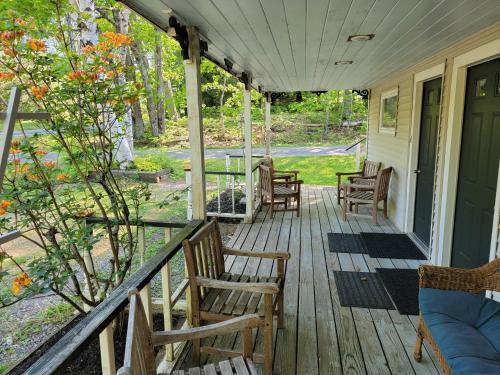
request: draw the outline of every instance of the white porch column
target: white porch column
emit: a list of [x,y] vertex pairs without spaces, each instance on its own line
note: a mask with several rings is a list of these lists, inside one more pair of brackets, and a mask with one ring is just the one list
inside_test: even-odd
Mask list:
[[192,218],[197,219],[206,220],[206,190],[204,158],[203,125],[201,107],[202,109],[201,95],[200,72],[200,56],[199,37],[198,30],[192,26],[188,26],[189,50],[189,59],[184,61],[186,87],[188,122],[189,138],[191,153],[191,170]]
[[252,172],[252,134],[251,111],[251,88],[250,83],[245,84],[243,99],[244,99],[244,110],[243,114],[244,122],[244,154],[246,198],[246,209],[245,222],[252,222],[253,214],[254,194]]
[[266,93],[265,112],[265,153],[267,157],[271,157],[271,93]]

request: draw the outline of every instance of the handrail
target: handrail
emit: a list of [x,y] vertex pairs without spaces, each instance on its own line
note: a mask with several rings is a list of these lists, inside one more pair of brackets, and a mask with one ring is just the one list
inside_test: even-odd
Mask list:
[[[133,226],[144,226],[162,228],[183,228],[186,226],[186,222],[178,221],[165,221],[150,219],[141,219],[137,220],[130,220],[129,224]],[[111,223],[111,225],[125,225],[125,221],[122,219],[107,219],[100,217],[90,216],[85,219],[87,224],[92,224]]]
[[[222,171],[209,171],[205,170],[205,174],[210,175],[224,175],[241,176],[245,176],[245,173],[243,172]],[[252,165],[252,172],[254,172],[264,161],[263,159],[258,161]]]
[[346,147],[345,151],[348,151],[355,146],[362,142],[366,140],[366,137],[361,139],[355,143],[351,145],[347,148]]
[[[227,155],[231,158],[244,158],[244,155],[239,155],[225,154]],[[252,155],[252,158],[263,158],[266,156],[264,155]]]
[[194,220],[187,223],[164,247],[163,251],[159,252],[145,263],[140,269],[118,287],[100,304],[55,344],[24,373],[31,375],[46,375],[61,372],[78,354],[80,349],[88,345],[90,341],[108,326],[113,320],[128,304],[127,292],[131,288],[143,289],[182,247],[182,241],[195,233],[203,224],[203,220]]

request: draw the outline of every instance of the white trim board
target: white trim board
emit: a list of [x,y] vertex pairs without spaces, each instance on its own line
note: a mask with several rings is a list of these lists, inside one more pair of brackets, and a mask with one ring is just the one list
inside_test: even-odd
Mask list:
[[[419,72],[414,75],[413,99],[412,110],[412,123],[410,131],[409,148],[409,153],[407,173],[407,189],[406,210],[404,227],[404,231],[408,233],[413,232],[414,226],[414,218],[416,191],[416,176],[413,172],[418,166],[421,117],[423,88],[424,82],[444,76],[445,66],[444,62],[434,66],[423,71]],[[433,222],[431,217],[431,234]],[[443,101],[441,97],[441,106],[443,105]],[[432,252],[432,248],[427,250]],[[436,143],[436,151],[438,149]]]
[[437,247],[431,258],[431,263],[444,266],[451,266],[452,241],[459,167],[462,130],[466,87],[467,69],[472,66],[500,57],[500,38],[455,57],[453,64],[451,79],[450,99],[449,103],[443,174],[441,178],[441,183],[446,185],[446,189],[442,189],[442,195],[440,205],[440,212],[435,233],[435,243]]

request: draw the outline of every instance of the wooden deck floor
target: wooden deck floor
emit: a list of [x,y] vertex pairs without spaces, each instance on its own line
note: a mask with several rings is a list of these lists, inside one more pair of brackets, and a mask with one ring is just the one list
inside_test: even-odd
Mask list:
[[[373,226],[369,219],[350,217],[346,223],[341,219],[340,209],[336,203],[335,193],[332,188],[308,187],[303,191],[303,201],[300,219],[289,213],[278,213],[272,220],[266,209],[261,212],[254,224],[240,224],[229,243],[232,247],[262,251],[285,250],[292,254],[286,269],[285,304],[285,327],[275,334],[274,374],[292,375],[325,374],[440,374],[438,362],[430,349],[425,349],[422,363],[415,362],[412,357],[415,340],[416,317],[403,315],[394,310],[385,310],[341,307],[339,301],[333,274],[334,270],[359,271],[374,271],[375,267],[417,268],[421,261],[390,259],[374,259],[362,254],[343,254],[329,253],[326,233],[337,231],[352,233],[363,231],[397,232],[394,226],[380,216],[379,226]],[[244,258],[240,259],[228,258],[226,264],[230,272],[267,276],[276,271],[272,262]],[[240,341],[237,335],[216,337],[210,344],[221,347],[239,346]],[[257,334],[256,346],[259,352],[262,346],[262,334]],[[189,367],[189,353],[182,367]]]

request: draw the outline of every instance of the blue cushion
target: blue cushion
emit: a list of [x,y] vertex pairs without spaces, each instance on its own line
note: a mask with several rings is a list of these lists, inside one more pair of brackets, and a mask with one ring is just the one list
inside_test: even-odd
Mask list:
[[485,375],[500,374],[500,362],[491,360],[473,357],[458,357],[447,361],[448,364],[452,371],[453,375]]
[[[500,303],[486,298],[481,295],[457,291],[449,291],[427,288],[421,288],[419,294],[419,305],[424,320],[447,362],[454,374],[459,373],[491,373],[491,365],[496,369],[497,373],[500,365]],[[480,372],[484,368],[486,372]]]

